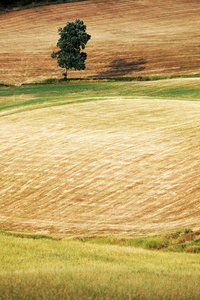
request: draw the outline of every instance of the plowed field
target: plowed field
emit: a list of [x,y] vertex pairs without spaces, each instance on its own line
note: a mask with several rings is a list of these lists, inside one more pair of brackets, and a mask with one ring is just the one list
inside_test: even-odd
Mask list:
[[131,0],[96,0],[85,2],[55,5],[12,12],[0,15],[0,82],[13,84],[54,77],[62,77],[62,71],[50,57],[51,52],[56,49],[56,45],[58,38],[57,30],[59,26],[63,27],[67,21],[73,21],[77,18],[84,20],[87,27],[87,31],[91,34],[92,38],[87,45],[86,50],[88,57],[86,64],[86,70],[81,72],[69,71],[69,77],[103,77],[126,76],[180,74],[189,74],[200,73],[200,54],[199,47],[200,9],[199,0],[174,0],[139,0],[135,1]]

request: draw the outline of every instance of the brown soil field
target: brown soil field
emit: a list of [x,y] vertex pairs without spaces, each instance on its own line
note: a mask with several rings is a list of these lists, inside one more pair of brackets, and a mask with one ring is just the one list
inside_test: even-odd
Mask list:
[[15,84],[55,77],[62,77],[62,71],[50,57],[51,52],[56,49],[56,44],[59,37],[57,31],[59,26],[63,27],[67,21],[73,21],[77,18],[83,19],[92,38],[85,47],[89,57],[86,62],[86,70],[80,72],[70,71],[69,77],[93,78],[104,77],[179,74],[195,74],[200,73],[200,41],[199,37],[200,19],[200,9],[199,0],[157,0],[153,1],[149,0],[92,0],[83,2],[53,5],[1,14],[0,19],[1,24],[0,33],[0,82]]
[[46,108],[24,112],[0,118],[0,156],[1,160],[0,169],[0,225],[2,229],[57,233],[65,235],[116,235],[145,234],[174,230],[180,228],[199,226],[200,204],[200,166],[199,153],[200,101],[190,101],[150,99],[137,99],[113,97],[98,101],[73,105]]

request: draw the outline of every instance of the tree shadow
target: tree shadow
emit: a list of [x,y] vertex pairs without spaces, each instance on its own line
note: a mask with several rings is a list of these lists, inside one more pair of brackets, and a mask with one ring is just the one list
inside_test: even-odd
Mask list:
[[115,60],[110,63],[106,68],[107,69],[93,76],[97,78],[122,76],[127,75],[134,71],[137,72],[143,71],[145,68],[145,66],[144,65],[148,62],[144,59],[137,59],[139,60],[129,62],[124,59],[118,59],[120,60]]

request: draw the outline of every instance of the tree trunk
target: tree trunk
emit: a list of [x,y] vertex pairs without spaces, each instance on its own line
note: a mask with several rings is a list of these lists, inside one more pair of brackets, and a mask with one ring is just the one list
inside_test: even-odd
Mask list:
[[65,69],[64,76],[64,80],[67,80],[67,65],[65,63]]

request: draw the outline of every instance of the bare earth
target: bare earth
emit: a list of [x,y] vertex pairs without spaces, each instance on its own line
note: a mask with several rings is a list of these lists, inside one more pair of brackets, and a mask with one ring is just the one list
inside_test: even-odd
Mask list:
[[20,230],[28,230],[54,232],[66,235],[74,235],[117,234],[122,235],[159,232],[192,226],[199,226],[200,204],[200,163],[199,156],[200,144],[199,127],[200,103],[193,101],[180,101],[108,98],[101,101],[41,109],[0,118],[0,196],[0,216],[1,228]]
[[55,5],[18,11],[0,15],[1,26],[0,31],[0,82],[18,84],[35,80],[56,77],[62,77],[62,71],[50,57],[51,52],[56,49],[56,44],[59,37],[57,31],[59,26],[63,27],[67,21],[73,21],[77,18],[84,20],[88,32],[93,36],[85,48],[88,54],[87,69],[80,72],[70,71],[69,77],[102,77],[125,76],[181,74],[195,74],[200,73],[200,54],[199,47],[200,9],[199,0],[154,0],[134,0],[94,0],[85,2]]

